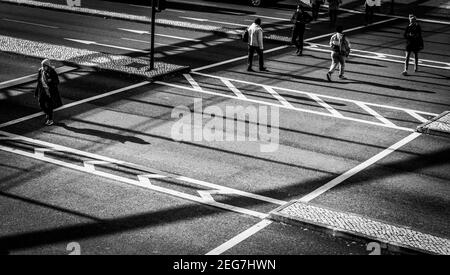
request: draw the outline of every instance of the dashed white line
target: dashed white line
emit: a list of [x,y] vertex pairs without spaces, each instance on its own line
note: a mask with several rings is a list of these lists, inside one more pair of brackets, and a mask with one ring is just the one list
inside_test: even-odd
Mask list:
[[186,17],[180,16],[180,18],[196,21],[204,22],[208,22],[220,24],[230,25],[232,26],[247,27],[247,25],[235,23],[221,21],[217,21],[208,19],[196,18],[190,17]]
[[10,19],[4,18],[2,18],[2,20],[11,22],[25,24],[30,25],[43,27],[48,28],[57,29],[60,27],[53,26],[42,24],[35,23],[24,21]]

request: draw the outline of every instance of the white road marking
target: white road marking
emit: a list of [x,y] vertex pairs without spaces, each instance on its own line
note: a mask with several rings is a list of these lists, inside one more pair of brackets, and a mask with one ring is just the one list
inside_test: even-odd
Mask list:
[[396,125],[384,117],[382,116],[377,112],[376,111],[369,107],[365,104],[361,102],[357,102],[355,103],[367,112],[372,115],[385,124],[396,127]]
[[[190,73],[193,74],[220,79],[224,79],[230,81],[251,85],[264,87],[264,86],[279,90],[285,91],[293,93],[306,95],[312,97],[316,100],[321,101],[321,98],[326,98],[334,100],[347,102],[355,104],[359,106],[366,105],[365,111],[371,110],[370,114],[374,115],[374,111],[366,106],[371,106],[401,111],[405,112],[409,114],[413,113],[427,115],[431,116],[435,116],[438,114],[433,113],[392,106],[373,103],[366,102],[355,100],[337,97],[296,90],[279,87],[270,86],[252,82],[239,80],[207,74],[196,72]],[[322,100],[322,106],[331,112],[332,115],[336,117],[346,119],[350,118],[345,117],[336,110],[332,111],[333,108],[324,102]],[[385,119],[378,114],[378,118],[382,120],[384,125],[394,128],[399,128],[392,123],[387,123],[382,119]],[[300,111],[305,111],[302,109],[293,107],[288,109],[294,109]],[[311,111],[311,113],[319,114],[323,114],[325,113]],[[240,99],[245,100],[244,97]],[[376,125],[380,125],[377,122]],[[418,118],[413,115],[415,118]]]
[[415,118],[420,122],[424,123],[428,121],[428,120],[421,116],[417,114],[418,113],[410,110],[407,110],[406,112],[411,115],[411,116]]
[[[174,39],[179,40],[195,42],[202,42],[201,40],[189,38],[176,36],[160,34],[155,34],[155,36],[165,37]],[[149,31],[145,31],[137,30],[132,29],[118,28],[120,30],[133,33],[140,34],[150,34],[150,32]]]
[[180,176],[181,177],[177,177],[177,179],[188,182],[200,185],[206,187],[215,189],[220,190],[223,192],[235,194],[245,197],[251,198],[257,200],[268,202],[273,204],[282,205],[286,203],[285,201],[274,199],[269,197],[263,196],[256,194],[229,188],[224,186],[219,185],[207,182]]
[[335,115],[336,117],[343,118],[344,116],[335,109],[325,102],[318,96],[315,94],[311,93],[307,93],[307,95],[308,95],[323,107],[328,110],[331,114]]
[[58,29],[59,27],[42,24],[40,24],[24,21],[16,20],[4,18],[2,18],[2,20],[16,23],[20,23],[30,25],[38,26],[47,28]]
[[[149,81],[144,81],[139,83],[125,87],[112,91],[102,94],[88,98],[78,101],[70,103],[56,109],[54,111],[58,111],[69,108],[89,102],[94,101],[98,99],[106,97],[126,91],[146,85],[150,83]],[[44,114],[43,112],[40,112],[33,114],[17,119],[7,122],[0,124],[0,128],[2,128],[16,124],[22,122],[38,117]]]
[[248,15],[250,16],[259,18],[263,18],[268,19],[282,21],[288,21],[291,19],[283,18],[273,17],[258,15]]
[[198,83],[194,80],[190,74],[183,74],[183,75],[190,84],[194,89],[194,90],[202,92],[203,90]]
[[[224,61],[192,69],[191,72],[196,72],[227,64],[242,60],[248,59],[248,55],[244,55],[246,56],[243,56]],[[329,33],[309,38],[305,39],[304,41],[306,42],[323,38],[328,37],[334,34],[334,32],[330,33]],[[283,45],[285,46],[280,46],[269,50],[265,50],[264,52],[265,54],[277,51],[288,48],[290,46],[288,45]],[[349,33],[349,32],[366,28],[366,26],[359,26],[344,31],[345,33]],[[396,20],[396,18],[390,19],[388,19],[371,24],[373,25],[371,26],[381,24],[395,20]]]
[[[18,85],[36,81],[37,79],[37,73],[36,73],[34,74],[33,74],[18,78],[6,81],[0,83],[0,89],[3,89]],[[55,69],[58,74],[62,74],[75,70],[77,69],[74,67],[67,66],[63,66]]]
[[[142,8],[151,9],[153,8],[150,6],[146,6],[133,4],[129,4],[130,6]],[[166,9],[165,11],[175,12],[180,13],[185,13],[185,11],[173,9]]]
[[[320,112],[301,108],[293,107],[289,107],[281,104],[277,104],[265,101],[245,98],[238,98],[238,97],[204,90],[202,91],[197,90],[194,88],[184,86],[165,82],[161,81],[155,81],[154,83],[162,85],[191,91],[196,92],[228,98],[232,99],[236,99],[249,102],[277,107],[296,111],[314,114],[331,117],[337,117],[332,114],[328,112]],[[369,121],[348,117],[341,117],[341,119],[369,124],[389,128],[411,132],[415,130],[409,128],[397,126],[395,127],[390,126],[383,123],[380,123]]]
[[138,49],[131,48],[118,46],[109,44],[98,43],[94,41],[82,40],[78,39],[64,38],[66,40],[88,45],[95,45],[112,48],[130,51],[137,52],[145,53],[149,53],[149,51],[142,50]]
[[222,77],[221,81],[231,90],[232,90],[235,95],[239,98],[246,98],[244,94],[231,83],[228,79],[223,79]]
[[334,187],[356,174],[370,166],[385,157],[394,152],[401,147],[412,141],[421,135],[421,133],[414,132],[408,136],[376,155],[364,162],[351,169],[343,174],[332,180],[326,184],[318,188],[312,192],[299,199],[299,201],[307,203]]
[[267,91],[275,98],[284,106],[289,108],[293,108],[295,107],[291,104],[284,98],[277,93],[273,88],[273,87],[268,86],[264,85],[261,86]]
[[[383,53],[367,51],[363,50],[353,49],[349,56],[361,57],[362,58],[378,60],[397,63],[404,63],[405,56],[401,55],[395,55]],[[429,67],[433,68],[450,70],[450,63],[432,60],[424,59],[420,59],[419,64],[424,67]],[[328,45],[314,43],[310,43],[310,46],[305,46],[305,48],[315,51],[324,52],[328,53],[331,52]],[[413,61],[412,57],[410,61]]]
[[[42,150],[32,153],[27,151],[0,145],[0,150],[28,157],[67,168],[95,175],[136,186],[188,200],[242,214],[248,215],[262,219],[266,218],[268,214],[263,213],[215,201],[208,198],[199,197],[167,188],[162,187],[151,184],[149,180],[144,179],[152,177],[148,175],[136,175],[137,180],[112,174],[95,169],[95,164],[120,164],[138,168],[144,170],[154,171],[156,170],[129,163],[70,148],[22,136],[0,131],[0,134],[16,139],[19,137],[21,140],[42,146],[47,146],[50,148],[39,148]],[[256,199],[263,198],[265,202],[273,199],[238,190],[181,176],[175,175],[169,177],[173,179],[184,180],[193,183],[214,188],[218,187],[218,191],[207,191],[210,192],[225,194],[237,194]],[[96,160],[85,161],[82,166],[59,160],[45,156],[44,151],[53,151],[73,153],[85,157],[95,158]],[[161,178],[169,173],[158,171]],[[281,205],[287,202],[274,200]]]
[[248,25],[241,24],[235,23],[226,22],[222,21],[218,21],[206,19],[201,18],[187,17],[182,16],[178,17],[181,18],[195,21],[204,22],[208,22],[222,24],[235,26],[244,27],[248,27]]
[[205,254],[208,255],[220,255],[248,238],[266,227],[272,223],[272,221],[264,219],[258,223],[243,232],[216,248]]

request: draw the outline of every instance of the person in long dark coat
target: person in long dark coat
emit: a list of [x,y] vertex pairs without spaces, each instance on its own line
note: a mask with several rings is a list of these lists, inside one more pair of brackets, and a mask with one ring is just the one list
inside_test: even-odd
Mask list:
[[296,46],[297,49],[296,54],[300,56],[302,55],[303,49],[304,39],[304,35],[306,27],[306,24],[312,21],[312,16],[307,13],[300,5],[298,5],[296,10],[293,15],[290,21],[294,24],[292,32],[291,43]]
[[42,110],[46,115],[46,120],[44,124],[49,126],[53,124],[53,110],[63,105],[59,92],[58,88],[59,80],[58,76],[54,68],[52,67],[49,59],[46,59],[41,62],[41,67],[38,72],[37,85],[35,92],[35,97],[38,99],[39,105]]
[[412,13],[409,16],[410,23],[406,28],[404,33],[404,37],[406,40],[406,49],[405,47],[406,54],[403,75],[407,75],[408,68],[411,54],[413,51],[415,58],[415,64],[414,71],[417,72],[418,70],[418,62],[419,58],[417,53],[424,48],[424,46],[421,29],[420,25],[417,22],[416,18]]

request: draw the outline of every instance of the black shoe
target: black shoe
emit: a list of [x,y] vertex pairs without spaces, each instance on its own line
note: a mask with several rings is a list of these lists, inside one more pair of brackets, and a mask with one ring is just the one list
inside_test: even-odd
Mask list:
[[299,51],[298,53],[297,51],[297,56],[302,56],[303,55],[301,51]]
[[247,68],[247,71],[249,72],[253,72],[255,71],[251,68]]
[[265,68],[260,68],[259,71],[268,71],[268,69],[264,67]]
[[329,71],[326,75],[326,76],[329,82],[330,81],[331,82],[332,81],[331,78],[331,74]]

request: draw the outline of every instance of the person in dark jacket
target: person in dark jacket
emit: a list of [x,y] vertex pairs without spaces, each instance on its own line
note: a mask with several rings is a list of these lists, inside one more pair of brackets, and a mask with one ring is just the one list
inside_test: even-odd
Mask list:
[[411,52],[414,52],[415,60],[415,64],[414,71],[417,72],[418,70],[418,52],[424,48],[423,40],[420,26],[417,22],[416,17],[412,14],[410,14],[409,17],[410,22],[406,29],[405,28],[404,37],[406,40],[406,50],[405,48],[406,54],[403,75],[407,75],[408,68],[411,54]]
[[296,54],[300,56],[301,56],[303,51],[303,47],[304,33],[306,28],[306,24],[312,21],[312,17],[299,5],[298,5],[296,10],[293,15],[290,21],[294,24],[292,32],[291,43],[296,46],[297,49]]
[[318,18],[320,7],[323,3],[324,5],[324,0],[311,0],[312,12],[312,14],[313,20],[317,21],[318,19]]
[[52,67],[49,59],[46,59],[41,62],[41,67],[38,72],[37,85],[35,92],[35,97],[38,99],[39,105],[42,110],[46,115],[45,125],[53,125],[53,110],[63,105],[61,99],[58,89],[59,79],[57,74],[54,68]]

